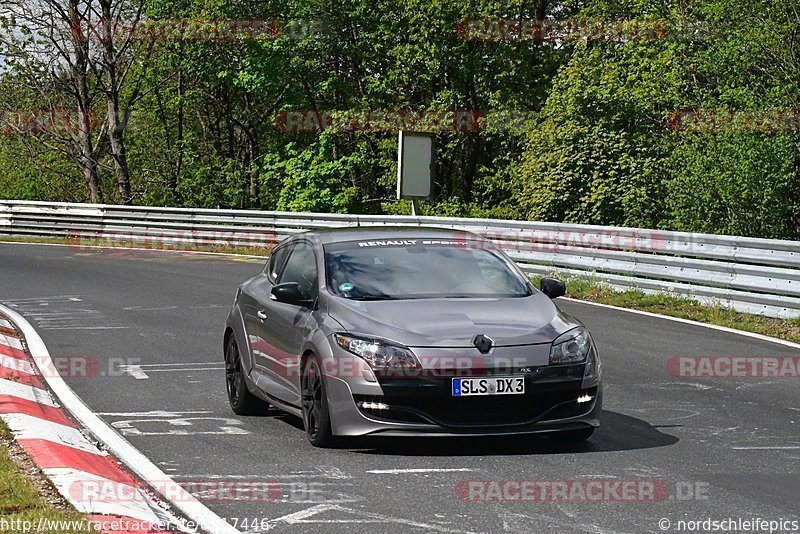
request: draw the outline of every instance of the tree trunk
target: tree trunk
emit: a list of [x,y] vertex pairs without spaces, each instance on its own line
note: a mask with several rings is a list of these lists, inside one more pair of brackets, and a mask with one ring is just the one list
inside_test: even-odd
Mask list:
[[127,154],[124,138],[125,125],[127,117],[120,118],[118,106],[115,98],[108,101],[108,132],[112,158],[114,162],[115,172],[117,180],[117,186],[121,199],[124,204],[132,204],[132,199]]
[[91,203],[103,203],[103,197],[100,189],[97,171],[97,167],[91,135],[91,121],[88,113],[81,111],[80,115],[81,125],[79,133],[79,146],[80,150],[79,165],[82,171],[87,187]]
[[112,158],[114,163],[117,186],[123,204],[132,204],[132,199],[128,163],[124,135],[128,117],[127,111],[121,118],[119,108],[120,92],[119,81],[117,77],[117,59],[114,44],[114,35],[113,31],[114,23],[111,5],[111,0],[100,0],[101,10],[101,21],[104,34],[102,38],[103,44],[103,66],[105,73],[107,88],[106,86],[108,133]]
[[250,103],[250,99],[245,96],[245,104],[246,122],[249,153],[249,166],[250,182],[249,193],[251,206],[258,207],[259,205],[260,186],[259,182],[258,161],[260,158],[260,148],[257,135],[256,125]]
[[[77,134],[79,149],[79,164],[86,183],[91,202],[102,202],[103,198],[99,183],[95,151],[92,140],[92,130],[94,126],[91,116],[91,102],[88,86],[88,58],[89,40],[73,33],[71,43],[74,49],[75,62],[72,67],[72,75],[78,103],[80,125]],[[74,28],[80,26],[81,21],[79,9],[79,0],[68,0],[68,15]]]
[[464,192],[464,199],[467,204],[472,203],[472,194],[475,176],[478,164],[480,159],[482,146],[481,138],[476,134],[471,134],[473,138],[472,147],[469,153],[469,157],[462,176],[462,185]]
[[[177,194],[177,186],[182,170],[184,154],[184,79],[183,70],[178,71],[178,84],[177,88],[178,92],[177,130],[176,146],[178,153],[174,173],[174,178],[169,185],[174,194]],[[183,58],[183,44],[181,41],[180,46],[181,53],[180,57],[182,70]]]

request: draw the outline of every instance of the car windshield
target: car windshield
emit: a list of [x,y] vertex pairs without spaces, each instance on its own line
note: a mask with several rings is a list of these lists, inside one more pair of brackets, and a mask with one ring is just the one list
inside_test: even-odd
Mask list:
[[392,239],[339,243],[325,246],[325,256],[328,288],[334,295],[357,300],[386,300],[419,298],[524,297],[532,294],[527,281],[515,271],[503,256],[484,242],[468,240],[454,241],[439,239]]

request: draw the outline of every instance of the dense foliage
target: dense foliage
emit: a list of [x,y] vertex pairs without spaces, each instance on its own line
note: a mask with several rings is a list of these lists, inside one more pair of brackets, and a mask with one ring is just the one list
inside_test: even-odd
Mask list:
[[[421,206],[429,214],[527,219],[645,227],[797,239],[800,235],[800,131],[796,128],[674,128],[676,109],[753,111],[800,109],[800,21],[795,0],[692,0],[678,3],[642,0],[533,1],[473,0],[266,0],[262,2],[210,0],[115,0],[120,18],[142,13],[150,20],[274,20],[285,29],[277,38],[211,39],[174,38],[118,40],[116,72],[103,62],[101,40],[85,47],[92,63],[86,70],[87,101],[102,123],[88,135],[97,165],[97,194],[91,195],[77,137],[63,132],[19,133],[7,127],[0,130],[0,198],[78,201],[132,202],[138,204],[358,213],[404,213],[409,205],[395,200],[397,131],[289,132],[276,127],[274,117],[283,110],[475,110],[507,114],[508,120],[491,120],[478,132],[441,132],[436,135],[436,197]],[[662,29],[646,38],[613,40],[596,38],[544,42],[464,39],[455,28],[462,19],[544,19],[635,20]],[[52,64],[33,75],[12,54],[6,38],[0,44],[7,65],[0,72],[2,106],[8,110],[76,107],[74,78]],[[89,18],[93,0],[39,0],[49,5],[86,5]],[[3,17],[9,33],[19,35],[19,22]],[[117,123],[109,122],[109,102],[117,102]]]

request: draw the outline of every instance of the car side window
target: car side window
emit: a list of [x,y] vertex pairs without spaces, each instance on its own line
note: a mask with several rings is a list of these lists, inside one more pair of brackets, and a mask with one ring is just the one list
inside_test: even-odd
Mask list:
[[288,253],[292,247],[287,245],[276,250],[270,256],[267,267],[266,272],[270,280],[274,283],[277,279],[279,273]]
[[313,248],[311,244],[306,242],[299,242],[292,250],[280,276],[279,283],[295,282],[299,284],[301,290],[306,297],[310,299],[316,298],[318,281],[317,274],[317,266]]

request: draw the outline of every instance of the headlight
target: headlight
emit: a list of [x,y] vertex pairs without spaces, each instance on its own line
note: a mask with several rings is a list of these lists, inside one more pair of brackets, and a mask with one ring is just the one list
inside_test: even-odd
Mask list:
[[334,335],[338,345],[345,350],[363,359],[375,370],[402,369],[415,369],[421,367],[420,363],[410,349],[376,339],[368,339],[339,334]]
[[578,327],[568,331],[556,338],[551,346],[550,361],[551,365],[583,363],[586,359],[592,349],[591,338],[586,330],[582,327]]

